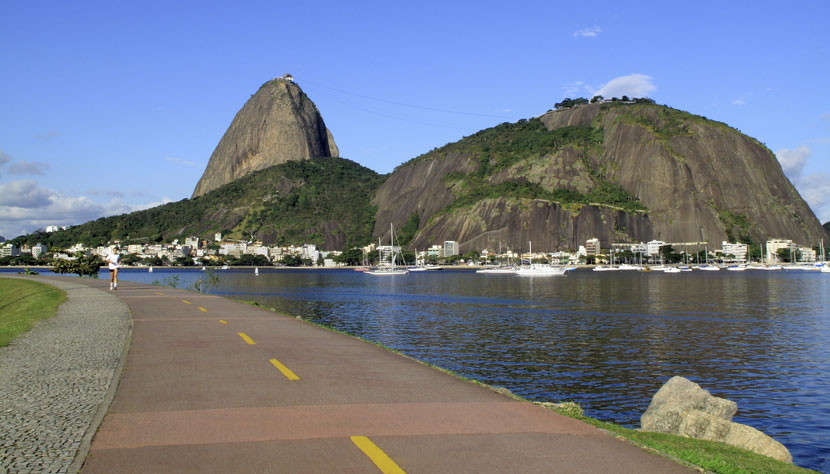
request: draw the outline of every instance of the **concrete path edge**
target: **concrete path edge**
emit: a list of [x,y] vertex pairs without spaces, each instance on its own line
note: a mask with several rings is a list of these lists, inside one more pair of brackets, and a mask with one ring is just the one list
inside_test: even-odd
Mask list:
[[132,342],[134,324],[132,311],[128,307],[129,325],[128,331],[125,337],[120,359],[118,365],[114,371],[107,391],[103,399],[99,404],[82,439],[81,443],[74,459],[69,468],[69,472],[75,473],[80,471],[89,453],[93,439],[95,435],[110,407],[116,395],[121,378]]

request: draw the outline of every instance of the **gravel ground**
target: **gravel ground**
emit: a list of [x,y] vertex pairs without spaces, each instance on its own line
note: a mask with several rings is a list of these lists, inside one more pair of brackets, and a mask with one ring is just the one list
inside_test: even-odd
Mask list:
[[127,305],[113,295],[67,279],[28,278],[62,288],[67,294],[67,300],[60,306],[56,317],[42,322],[7,346],[0,349],[0,473],[66,473],[78,470],[88,452],[91,439],[112,399],[131,335],[132,321]]

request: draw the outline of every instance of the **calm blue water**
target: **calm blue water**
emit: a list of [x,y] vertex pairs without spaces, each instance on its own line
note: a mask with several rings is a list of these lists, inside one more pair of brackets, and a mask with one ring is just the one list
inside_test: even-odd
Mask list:
[[[504,387],[533,401],[577,401],[590,416],[635,428],[654,394],[670,376],[683,375],[714,394],[738,402],[737,422],[749,424],[776,438],[790,449],[797,465],[830,472],[830,275],[813,272],[697,272],[678,274],[576,271],[565,277],[525,278],[508,275],[479,275],[469,271],[422,272],[398,277],[375,277],[348,270],[261,270],[258,278],[249,270],[218,271],[222,285],[210,292],[257,302],[371,340],[484,383]],[[182,289],[204,275],[199,270],[156,272],[122,270],[121,279],[150,283],[177,275]]]

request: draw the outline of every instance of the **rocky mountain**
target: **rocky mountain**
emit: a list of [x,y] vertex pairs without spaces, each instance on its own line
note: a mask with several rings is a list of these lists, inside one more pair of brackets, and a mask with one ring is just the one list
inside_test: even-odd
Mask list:
[[290,161],[305,160],[315,157],[340,156],[333,138],[316,106],[294,82],[290,75],[286,75],[263,84],[245,104],[235,117],[211,156],[207,166],[191,197],[197,197],[252,172]]
[[671,242],[707,241],[719,244],[722,240],[756,242],[772,238],[789,238],[803,245],[816,245],[827,233],[784,174],[774,155],[763,144],[722,123],[643,100],[585,104],[551,111],[539,117],[488,129],[432,151],[399,166],[380,188],[374,202],[378,208],[374,234],[382,236],[391,221],[397,227],[418,223],[412,246],[420,248],[447,240],[459,241],[462,252],[501,244],[517,249],[526,248],[529,240],[537,250],[575,249],[589,238],[598,237],[605,248],[613,242],[643,242],[655,239]]
[[103,218],[53,233],[38,232],[16,239],[18,245],[42,242],[51,248],[67,248],[79,242],[92,246],[104,245],[112,241],[119,241],[124,245],[132,243],[167,243],[190,236],[197,236],[212,243],[215,232],[220,232],[227,238],[243,240],[261,240],[267,244],[294,245],[313,243],[323,250],[338,250],[371,242],[375,211],[370,202],[385,177],[352,161],[335,157],[321,157],[308,160],[288,162],[255,172],[199,196],[128,214]]

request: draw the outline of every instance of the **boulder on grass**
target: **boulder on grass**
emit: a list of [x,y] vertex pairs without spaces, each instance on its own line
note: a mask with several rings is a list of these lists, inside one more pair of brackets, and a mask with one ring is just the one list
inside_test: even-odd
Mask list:
[[643,430],[670,434],[699,439],[722,442],[782,461],[792,463],[792,457],[786,447],[757,429],[731,421],[737,410],[737,404],[729,400],[713,396],[697,384],[679,376],[674,376],[654,396],[647,410],[641,417],[641,426]]

